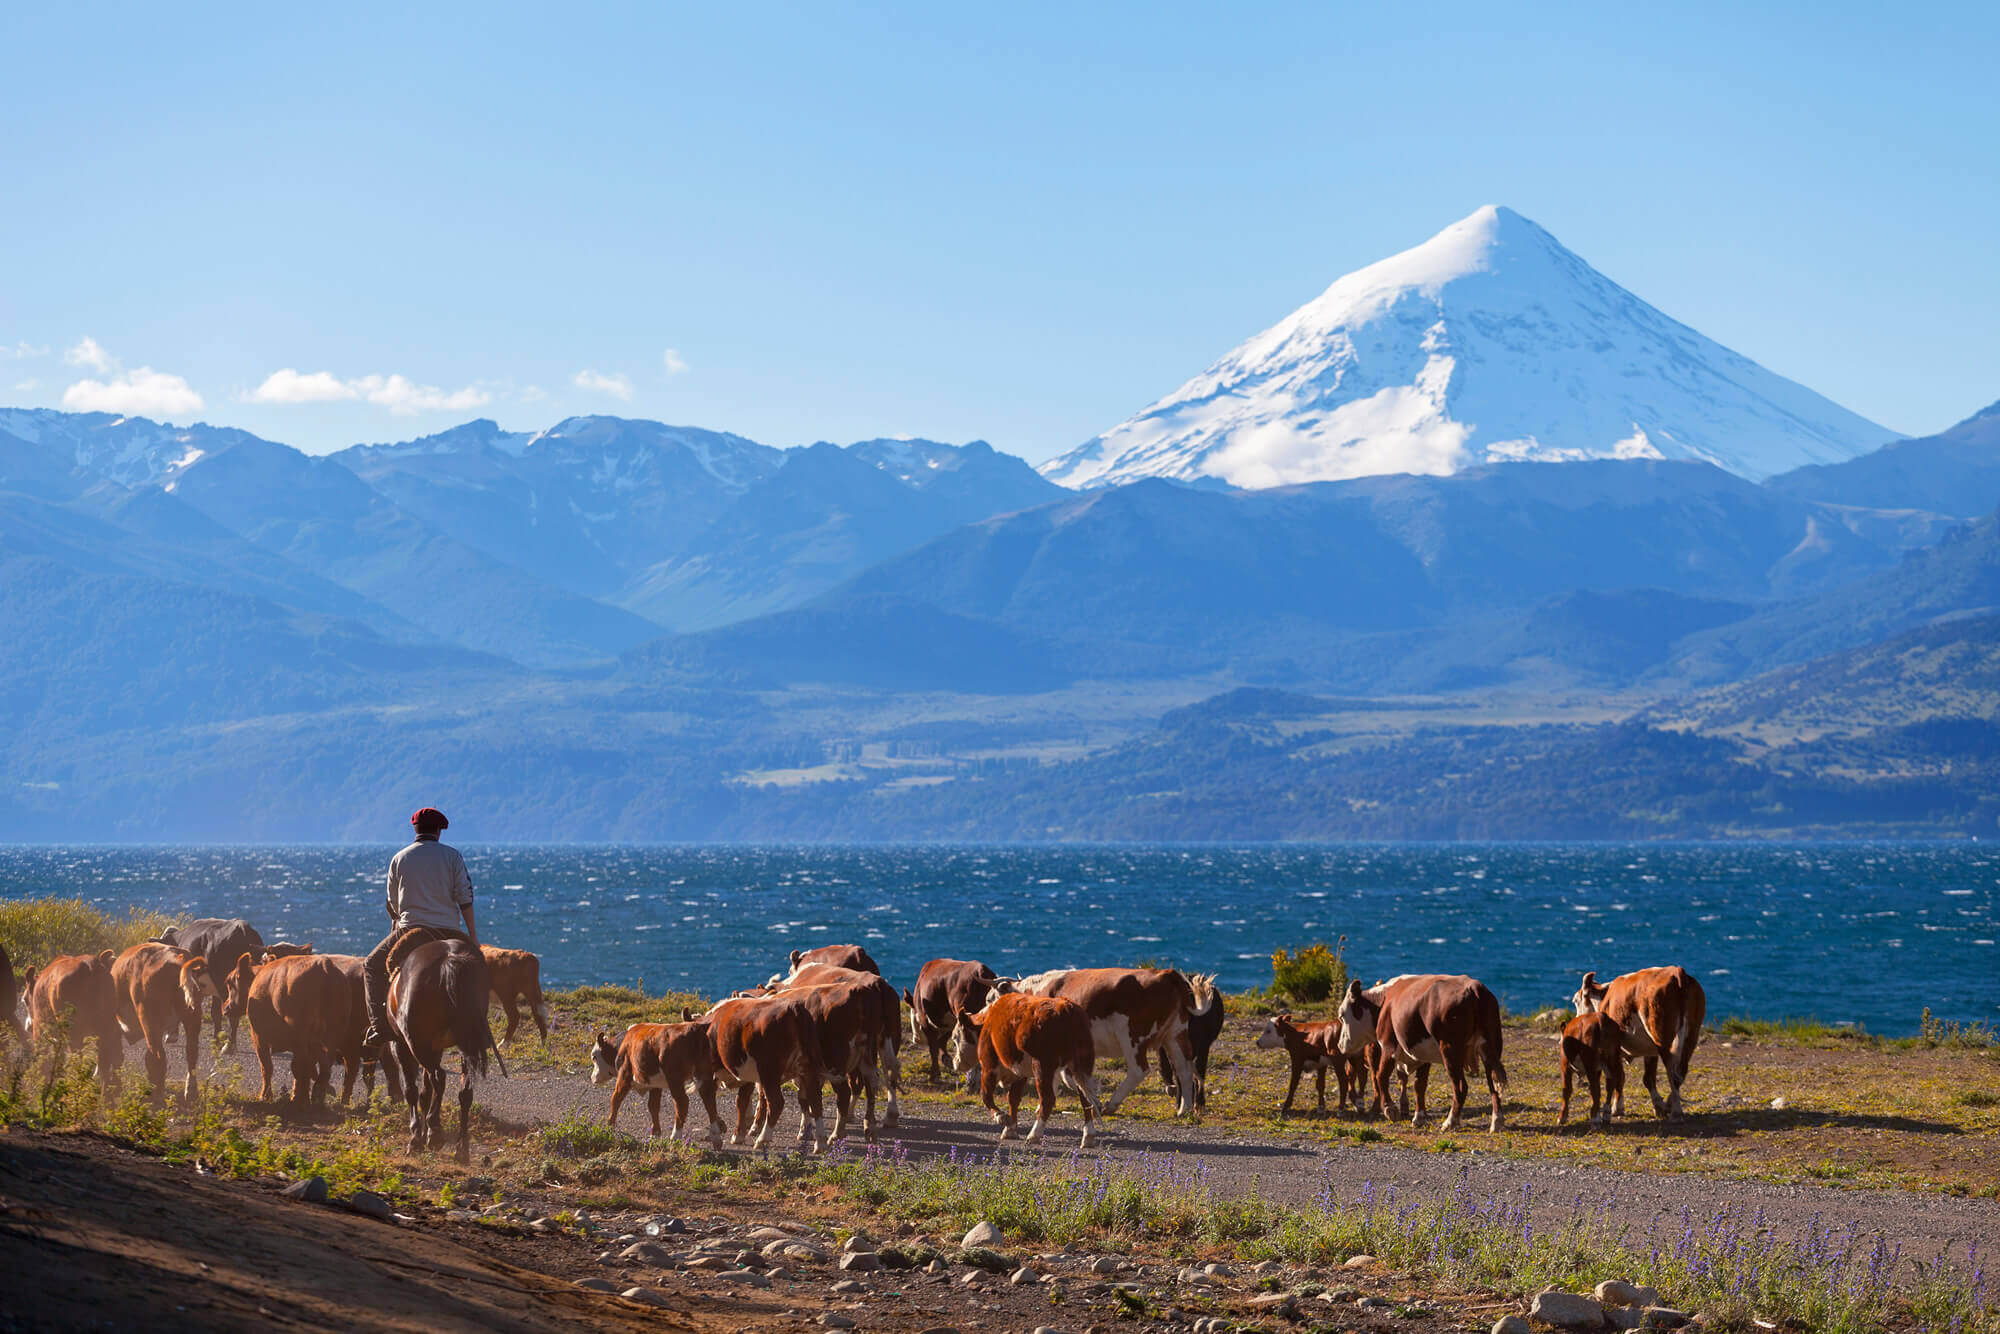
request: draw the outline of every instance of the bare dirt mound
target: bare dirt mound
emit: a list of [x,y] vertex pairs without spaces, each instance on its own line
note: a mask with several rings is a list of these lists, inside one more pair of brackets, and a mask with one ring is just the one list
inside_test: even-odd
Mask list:
[[606,1330],[718,1330],[741,1325],[722,1316],[640,1309],[612,1297],[577,1290],[564,1278],[511,1264],[484,1246],[478,1251],[437,1234],[286,1199],[268,1185],[206,1178],[87,1138],[0,1134],[0,1330],[146,1329],[328,1329],[544,1331],[585,1325]]

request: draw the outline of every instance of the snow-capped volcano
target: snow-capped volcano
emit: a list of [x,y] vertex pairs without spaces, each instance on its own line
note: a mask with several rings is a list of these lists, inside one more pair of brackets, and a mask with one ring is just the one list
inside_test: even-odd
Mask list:
[[1505,207],[1487,206],[1412,249],[1347,275],[1282,322],[1248,340],[1194,379],[1116,427],[1041,466],[1045,476],[1069,487],[1103,486],[1155,475],[1192,481],[1209,477],[1250,488],[1390,473],[1446,474],[1488,462],[1631,457],[1705,460],[1754,481],[1805,464],[1842,462],[1898,436],[1674,321],[1592,269],[1535,223]]

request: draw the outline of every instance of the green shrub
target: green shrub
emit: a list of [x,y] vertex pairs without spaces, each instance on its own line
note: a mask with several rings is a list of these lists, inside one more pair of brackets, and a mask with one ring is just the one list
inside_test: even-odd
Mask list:
[[153,936],[185,919],[156,912],[134,909],[117,918],[80,899],[45,898],[0,902],[0,947],[4,947],[17,972],[27,965],[41,966],[54,957],[67,954],[94,954],[104,949],[122,950]]
[[1310,944],[1292,953],[1280,947],[1272,955],[1273,980],[1271,989],[1275,993],[1303,1003],[1320,1003],[1345,991],[1348,984],[1348,972],[1344,960],[1345,937],[1341,936],[1331,948],[1323,943]]

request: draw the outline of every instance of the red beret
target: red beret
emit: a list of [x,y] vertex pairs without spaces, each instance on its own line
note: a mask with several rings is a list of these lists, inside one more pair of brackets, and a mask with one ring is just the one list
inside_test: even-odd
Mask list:
[[420,831],[429,830],[443,830],[448,828],[449,824],[448,820],[442,812],[432,807],[424,807],[414,812],[410,818],[411,824]]

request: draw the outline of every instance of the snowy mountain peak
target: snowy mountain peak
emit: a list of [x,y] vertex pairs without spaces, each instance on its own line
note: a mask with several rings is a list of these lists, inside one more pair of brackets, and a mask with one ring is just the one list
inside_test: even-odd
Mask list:
[[1041,467],[1051,480],[1070,486],[1103,486],[1151,476],[1259,487],[1387,473],[1445,474],[1490,462],[1642,457],[1704,460],[1754,480],[1800,465],[1848,459],[1897,436],[1681,325],[1598,273],[1537,224],[1511,209],[1489,204],[1413,248],[1341,277],[1316,298],[1127,421]]
[[171,485],[176,476],[202,458],[240,441],[258,439],[244,431],[198,423],[182,427],[138,417],[123,417],[108,413],[73,413],[43,408],[0,408],[0,431],[45,448],[52,458],[126,486]]

